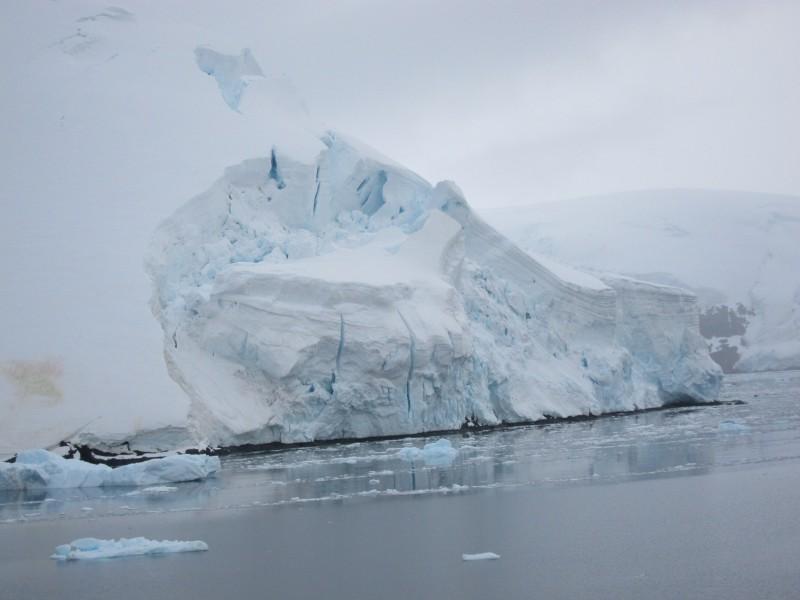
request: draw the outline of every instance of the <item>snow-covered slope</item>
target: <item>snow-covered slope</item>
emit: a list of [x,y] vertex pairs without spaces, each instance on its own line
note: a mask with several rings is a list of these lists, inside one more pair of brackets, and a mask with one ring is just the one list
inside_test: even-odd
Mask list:
[[466,421],[492,423],[653,406],[685,398],[714,399],[720,380],[698,337],[694,298],[682,292],[616,278],[599,279],[535,261],[476,217],[453,184],[432,185],[365,146],[314,123],[285,80],[271,76],[272,66],[240,43],[179,14],[167,3],[126,3],[121,9],[90,1],[34,2],[2,4],[2,43],[9,60],[1,75],[5,94],[0,112],[4,167],[0,262],[4,284],[0,321],[0,453],[72,439],[98,446],[160,449],[202,443],[224,444],[321,439],[458,427]]
[[620,272],[647,280],[691,289],[697,294],[702,311],[700,325],[716,360],[728,370],[754,371],[800,368],[800,197],[734,192],[689,190],[668,190],[636,192],[487,212],[486,219],[528,251],[591,270]]

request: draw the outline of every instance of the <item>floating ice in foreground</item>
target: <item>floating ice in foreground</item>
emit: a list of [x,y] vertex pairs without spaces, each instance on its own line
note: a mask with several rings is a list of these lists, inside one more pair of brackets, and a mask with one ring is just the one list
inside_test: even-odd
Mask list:
[[49,451],[37,449],[20,452],[17,456],[15,463],[0,463],[0,490],[91,487],[110,486],[156,486],[160,484],[200,480],[205,479],[220,469],[220,462],[218,458],[204,455],[177,455],[124,466],[113,469],[105,465],[95,465],[75,459],[66,459]]
[[51,558],[57,560],[88,560],[143,555],[158,555],[185,552],[208,551],[208,545],[202,541],[162,541],[152,540],[142,537],[122,538],[118,540],[108,540],[92,538],[83,538],[75,540],[70,543],[57,546]]
[[500,558],[499,555],[491,552],[483,552],[485,553],[469,554],[462,554],[462,559],[465,561],[496,560]]
[[443,438],[434,442],[430,442],[424,445],[422,449],[414,447],[405,447],[398,451],[397,455],[401,458],[408,461],[423,460],[426,464],[446,466],[452,464],[459,451],[454,448],[449,440]]

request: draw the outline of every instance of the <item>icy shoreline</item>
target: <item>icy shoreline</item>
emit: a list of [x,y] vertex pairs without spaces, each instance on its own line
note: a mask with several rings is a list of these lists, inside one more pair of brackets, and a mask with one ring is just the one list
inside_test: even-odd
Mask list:
[[[466,424],[459,428],[426,431],[404,434],[326,439],[303,442],[271,442],[200,448],[194,448],[191,455],[220,456],[243,455],[249,453],[323,447],[361,443],[427,438],[460,434],[509,430],[526,427],[541,427],[558,424],[584,422],[665,411],[677,408],[694,408],[724,406],[732,406],[744,404],[742,400],[719,400],[704,402],[689,401],[627,411],[575,415],[562,417],[553,416],[535,420],[486,425]],[[165,453],[159,453],[158,457],[143,451],[135,454],[123,452],[116,453],[88,446],[81,446],[80,460],[92,464],[106,464],[115,467],[155,460],[162,457]],[[92,457],[89,461],[84,456]]]

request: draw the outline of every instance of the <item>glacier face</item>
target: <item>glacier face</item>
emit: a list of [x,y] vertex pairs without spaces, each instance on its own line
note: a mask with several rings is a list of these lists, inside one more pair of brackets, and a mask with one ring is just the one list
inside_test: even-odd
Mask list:
[[154,284],[153,310],[164,330],[165,354],[170,373],[191,398],[190,421],[197,437],[212,446],[392,435],[457,428],[467,424],[487,425],[660,406],[689,399],[715,400],[721,378],[699,335],[695,297],[691,293],[619,277],[600,279],[527,255],[474,214],[456,186],[445,181],[434,186],[363,145],[338,133],[325,133],[317,159],[304,163],[273,147],[268,156],[234,165],[206,192],[192,199],[157,229],[146,263]]
[[632,192],[517,208],[488,211],[486,216],[492,224],[527,251],[598,272],[613,271],[639,278],[689,289],[698,296],[701,313],[700,329],[715,359],[728,371],[756,371],[800,368],[800,229],[800,197],[756,193],[681,189]]

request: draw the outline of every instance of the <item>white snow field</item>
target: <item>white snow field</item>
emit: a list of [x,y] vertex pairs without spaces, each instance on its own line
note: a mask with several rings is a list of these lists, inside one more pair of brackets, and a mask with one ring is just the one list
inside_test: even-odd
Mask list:
[[92,538],[82,538],[56,547],[52,559],[63,561],[107,559],[132,556],[147,555],[151,556],[187,552],[208,551],[208,545],[202,541],[165,541],[152,540],[142,537],[122,538],[118,540],[108,540]]
[[686,400],[715,400],[721,377],[699,334],[696,299],[688,292],[617,277],[598,278],[532,258],[475,216],[454,183],[431,184],[358,142],[313,122],[285,79],[272,77],[269,58],[247,50],[199,5],[190,25],[177,23],[167,4],[125,2],[122,9],[84,0],[61,4],[35,1],[0,7],[5,55],[18,57],[0,75],[5,90],[0,120],[6,165],[2,194],[15,203],[0,225],[4,287],[0,326],[0,455],[65,439],[105,449],[168,450],[195,445],[230,445],[391,435],[653,407]]
[[[203,480],[220,470],[219,457],[203,455],[175,455],[114,468],[100,464],[92,464],[76,459],[67,459],[46,450],[26,450],[18,453],[14,463],[0,462],[0,490],[29,490],[119,486],[155,486],[159,484]],[[164,491],[169,489],[153,487],[144,489]]]
[[484,215],[490,223],[536,257],[545,257],[597,272],[611,271],[692,290],[698,297],[702,313],[700,325],[716,360],[728,370],[757,371],[800,368],[800,197],[738,192],[694,190],[666,190],[636,192],[489,211]]

